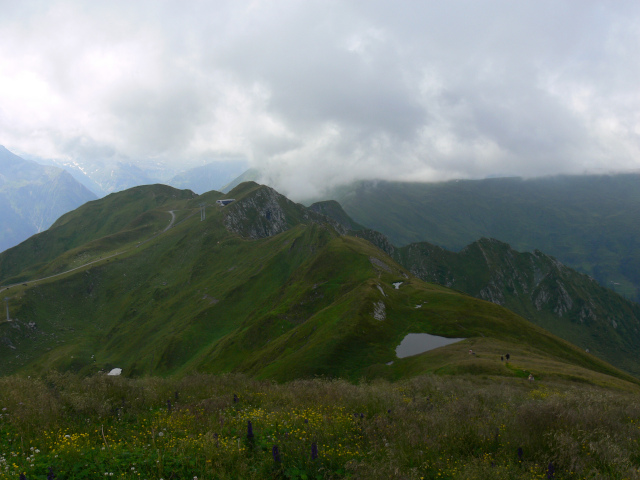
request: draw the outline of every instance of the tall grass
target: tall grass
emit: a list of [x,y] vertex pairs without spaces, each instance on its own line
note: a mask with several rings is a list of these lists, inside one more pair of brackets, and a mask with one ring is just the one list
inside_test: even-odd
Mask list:
[[300,380],[282,384],[254,380],[238,375],[196,375],[178,379],[145,378],[136,380],[102,375],[84,378],[68,374],[50,374],[40,379],[0,378],[0,479],[17,479],[22,472],[28,479],[46,479],[50,468],[57,479],[93,479],[105,477],[140,479],[312,478],[501,479],[519,478],[592,479],[640,479],[640,406],[635,402],[638,394],[602,389],[586,385],[531,383],[518,379],[424,376],[397,383],[380,381],[356,385],[340,380]]

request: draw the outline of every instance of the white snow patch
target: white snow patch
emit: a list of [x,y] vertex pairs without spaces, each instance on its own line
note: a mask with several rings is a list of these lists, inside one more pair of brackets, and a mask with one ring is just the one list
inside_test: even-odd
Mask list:
[[374,304],[374,310],[373,315],[376,320],[383,321],[386,319],[386,307],[384,303],[385,302],[380,301],[375,303]]
[[117,376],[121,375],[122,371],[122,369],[120,368],[113,368],[107,375],[113,376]]
[[382,294],[382,295],[386,297],[386,295],[381,286],[379,285],[377,285],[377,287]]
[[395,289],[399,289],[399,287],[405,282],[395,282],[391,284],[393,285]]

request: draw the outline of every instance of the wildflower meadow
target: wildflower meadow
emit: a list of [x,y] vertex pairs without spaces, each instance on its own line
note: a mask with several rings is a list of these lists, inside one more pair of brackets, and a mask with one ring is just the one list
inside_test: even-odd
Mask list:
[[340,380],[314,379],[279,384],[236,375],[195,375],[177,379],[131,379],[101,375],[83,378],[75,375],[52,373],[40,379],[10,377],[0,378],[0,480],[9,479],[213,479],[264,478],[305,479],[355,478],[364,479],[640,479],[640,409],[637,392],[616,391],[583,384],[528,382],[522,379],[500,379],[427,375],[395,383],[383,381],[355,384]]

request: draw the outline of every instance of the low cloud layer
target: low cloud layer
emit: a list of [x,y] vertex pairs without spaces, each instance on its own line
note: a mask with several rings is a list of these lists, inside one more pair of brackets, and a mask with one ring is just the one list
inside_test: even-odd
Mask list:
[[144,1],[0,2],[0,143],[15,151],[44,157],[73,159],[81,148],[84,159],[107,152],[141,162],[157,161],[190,167],[219,158],[241,155],[266,175],[264,179],[297,199],[321,193],[325,187],[360,179],[438,180],[452,178],[480,178],[492,175],[537,175],[640,168],[640,13],[639,2],[475,1],[427,2],[325,1],[222,1],[164,2]]

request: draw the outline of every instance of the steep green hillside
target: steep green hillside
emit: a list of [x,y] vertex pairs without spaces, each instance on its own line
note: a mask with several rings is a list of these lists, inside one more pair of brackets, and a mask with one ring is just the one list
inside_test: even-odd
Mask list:
[[[217,191],[191,199],[166,199],[142,214],[170,222],[166,211],[169,203],[180,220],[144,241],[137,235],[117,245],[122,253],[47,280],[33,280],[6,290],[12,321],[0,324],[0,373],[39,372],[52,368],[88,373],[119,366],[128,375],[167,374],[193,371],[249,373],[254,376],[282,380],[318,375],[396,379],[426,371],[511,376],[528,375],[579,379],[602,384],[612,383],[611,376],[636,381],[593,356],[547,332],[498,305],[419,280],[366,240],[339,234],[334,221],[289,200],[267,187],[245,182],[228,195],[237,201],[225,207],[216,206]],[[419,355],[398,359],[394,349],[408,333],[428,333],[466,340]],[[119,203],[119,196],[138,195],[144,198],[157,193],[158,186],[147,186],[102,200],[92,207],[106,212],[105,202],[116,202],[123,211],[127,202]],[[83,231],[98,232],[107,221],[96,214]],[[109,237],[128,231],[131,221],[122,220],[120,233],[109,228]],[[512,363],[501,362],[500,354],[511,351]],[[204,221],[198,213],[201,202],[207,204]],[[73,221],[69,217],[58,222],[59,228]],[[104,240],[87,235],[93,245]]]
[[5,284],[20,282],[27,278],[38,278],[53,274],[97,258],[133,241],[145,239],[165,228],[171,218],[169,211],[174,208],[184,210],[185,206],[184,201],[197,197],[194,193],[188,190],[179,190],[163,185],[150,185],[131,189],[117,194],[112,194],[102,199],[86,203],[77,209],[62,216],[46,231],[31,237],[19,245],[0,254],[0,283]]
[[354,220],[388,236],[395,245],[424,241],[456,251],[481,237],[495,238],[508,243],[520,251],[540,250],[557,258],[562,262],[593,277],[601,284],[637,301],[640,296],[640,174],[621,174],[608,176],[566,176],[532,179],[506,178],[435,183],[361,182],[335,191],[328,196],[340,202]]
[[640,306],[601,286],[591,278],[575,271],[537,250],[532,253],[519,253],[506,244],[493,239],[482,239],[467,246],[458,253],[449,251],[425,242],[420,242],[397,248],[378,232],[366,230],[356,233],[381,248],[412,273],[423,280],[444,285],[505,307],[557,335],[636,375],[640,375],[636,352],[640,343]]

